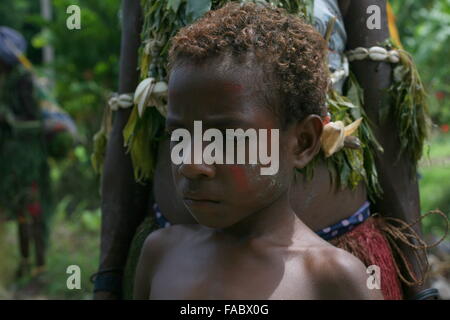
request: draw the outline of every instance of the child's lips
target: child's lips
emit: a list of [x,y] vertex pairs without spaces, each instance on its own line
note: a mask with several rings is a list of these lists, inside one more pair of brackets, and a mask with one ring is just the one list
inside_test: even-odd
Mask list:
[[183,201],[189,206],[197,206],[214,205],[219,203],[219,201],[211,199],[210,197],[197,195],[195,196],[183,196]]
[[184,201],[201,202],[220,203],[219,202],[219,201],[207,199],[205,198],[192,198],[186,197],[185,196]]

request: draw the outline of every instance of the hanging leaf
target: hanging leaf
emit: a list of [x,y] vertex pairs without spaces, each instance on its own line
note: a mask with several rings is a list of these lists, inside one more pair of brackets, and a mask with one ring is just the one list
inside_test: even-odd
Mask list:
[[[400,62],[393,72],[393,76],[394,80],[389,90],[392,100],[389,108],[399,128],[399,132],[401,147],[399,151],[397,161],[402,154],[406,154],[412,162],[416,162],[421,158],[425,141],[427,137],[430,123],[428,112],[428,108],[425,91],[421,81],[420,76],[410,54],[403,50],[397,48],[400,56]],[[380,118],[385,121],[387,117],[383,114]]]
[[186,13],[187,20],[189,24],[192,23],[199,18],[204,14],[211,9],[211,0],[187,0]]
[[177,12],[179,7],[180,7],[180,5],[182,1],[183,0],[168,0],[167,5],[167,9],[171,9],[175,12]]

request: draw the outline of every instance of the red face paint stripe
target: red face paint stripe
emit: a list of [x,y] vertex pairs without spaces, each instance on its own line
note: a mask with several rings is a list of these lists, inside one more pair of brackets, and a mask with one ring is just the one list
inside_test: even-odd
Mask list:
[[240,166],[230,166],[230,170],[232,174],[233,178],[236,182],[237,185],[241,190],[244,189],[248,188],[248,183],[246,174],[244,168]]

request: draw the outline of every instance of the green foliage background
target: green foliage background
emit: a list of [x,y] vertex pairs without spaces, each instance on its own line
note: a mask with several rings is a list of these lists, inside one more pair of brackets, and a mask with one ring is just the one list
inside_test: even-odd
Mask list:
[[[429,149],[429,159],[425,156],[419,167],[419,173],[421,174],[420,185],[422,212],[438,208],[450,216],[450,133],[440,132],[439,128],[450,124],[450,65],[449,61],[450,45],[450,0],[430,0],[426,1],[400,0],[391,2],[396,15],[397,25],[402,43],[406,50],[412,53],[427,91],[431,115],[435,126]],[[439,217],[424,220],[423,225],[426,232],[439,233],[443,231],[442,221]]]
[[[19,0],[1,0],[0,5],[0,23],[20,30],[29,42],[28,55],[41,74],[48,75],[54,83],[53,92],[60,104],[75,119],[84,142],[76,147],[70,157],[62,161],[51,163],[51,175],[57,202],[49,255],[48,272],[43,281],[45,285],[41,292],[46,298],[89,298],[92,287],[88,280],[89,275],[95,271],[98,261],[100,218],[99,178],[91,167],[89,157],[92,151],[92,136],[98,130],[103,109],[110,92],[117,90],[120,41],[120,0],[53,0],[53,21],[47,22],[40,17],[39,1]],[[450,25],[450,0],[399,0],[391,2],[396,13],[399,31],[405,49],[412,53],[428,92],[434,122],[440,125],[450,123],[450,66],[448,62]],[[420,181],[422,207],[423,211],[439,207],[448,213],[450,209],[450,164],[444,160],[450,158],[450,134],[439,133],[431,143],[431,159],[444,159],[436,165],[424,165],[419,169],[423,177]],[[20,284],[12,283],[13,270],[17,261],[17,244],[15,237],[15,224],[0,225],[0,296],[10,297],[2,288],[22,288]],[[82,290],[70,291],[65,288],[66,275],[65,270],[69,264],[79,264],[82,270]],[[81,30],[67,30],[66,25],[66,8],[73,3],[81,7]],[[49,43],[55,48],[55,61],[50,65],[42,65],[41,47]],[[442,230],[441,221],[431,219],[424,224],[428,232]]]
[[450,43],[449,39],[450,33],[450,0],[430,0],[424,1],[406,0],[390,1],[395,12],[401,40],[406,50],[412,53],[429,95],[429,101],[433,120],[438,124],[446,124],[450,123],[450,67],[449,61]]

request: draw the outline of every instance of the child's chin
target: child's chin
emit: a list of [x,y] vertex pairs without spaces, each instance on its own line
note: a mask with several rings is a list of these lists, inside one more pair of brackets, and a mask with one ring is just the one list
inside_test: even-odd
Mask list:
[[195,210],[190,210],[195,220],[201,225],[209,228],[218,229],[223,229],[231,226],[235,224],[227,219],[221,218],[221,214],[217,212],[210,212],[206,214],[203,212],[201,213],[197,212],[192,212]]

